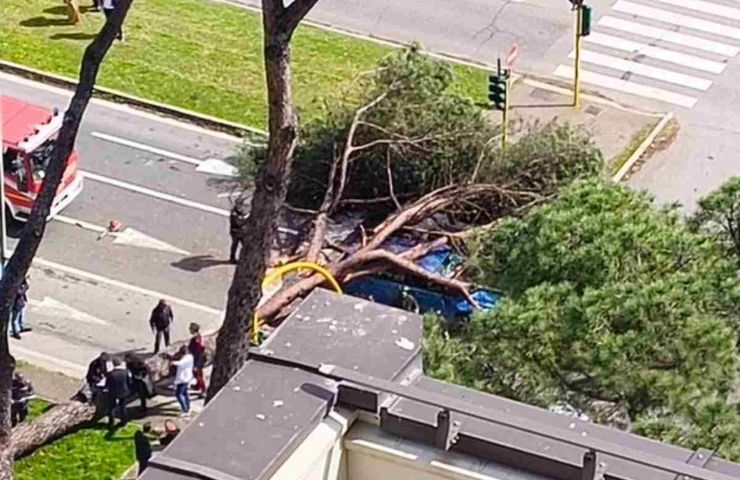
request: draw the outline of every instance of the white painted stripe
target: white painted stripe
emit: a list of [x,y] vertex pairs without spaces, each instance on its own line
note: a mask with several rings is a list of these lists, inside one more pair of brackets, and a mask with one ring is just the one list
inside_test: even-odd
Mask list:
[[[694,36],[676,32],[610,16],[604,16],[598,21],[598,25],[626,32],[672,43],[729,57],[733,57],[740,53],[740,48],[722,43]],[[590,38],[586,36],[586,41]],[[590,35],[593,36],[595,32]]]
[[[587,50],[583,50],[581,54],[581,61],[625,72],[631,73],[686,87],[704,91],[708,90],[713,81],[684,74],[624,59]],[[571,51],[570,58],[574,58],[574,53]]]
[[740,40],[740,29],[721,24],[667,11],[633,3],[625,0],[618,0],[612,8],[616,11],[635,15],[700,31]]
[[198,166],[202,164],[203,160],[198,159],[173,152],[126,139],[103,133],[97,132],[92,132],[91,135],[96,138],[121,145],[144,151],[169,158]]
[[162,200],[203,211],[227,217],[231,213],[227,210],[203,204],[179,197],[161,192],[120,180],[87,171],[81,171],[82,176],[91,180],[110,185],[120,188],[150,196]]
[[[112,110],[158,122],[159,123],[225,140],[235,143],[242,143],[243,139],[235,136],[179,121],[169,118],[160,116],[144,111],[135,109],[129,106],[95,98],[92,98],[90,103]],[[54,93],[68,98],[72,98],[73,92],[65,89],[30,80],[5,73],[0,72],[0,80]]]
[[662,3],[686,9],[714,15],[727,19],[740,20],[740,9],[735,8],[701,0],[656,0]]
[[176,297],[157,291],[147,289],[79,269],[37,257],[32,261],[35,265],[60,271],[94,281],[148,296],[155,298],[162,298],[167,299],[173,303],[177,304],[219,317],[223,315],[223,311],[187,300]]
[[[583,82],[618,91],[648,98],[688,108],[693,107],[697,101],[696,98],[672,92],[666,90],[608,76],[586,71],[581,71],[581,78]],[[574,70],[571,66],[560,65],[556,70],[554,74],[560,77],[571,79],[574,77]]]
[[588,42],[607,47],[632,53],[636,55],[642,55],[664,61],[707,72],[718,74],[725,70],[726,64],[709,60],[691,55],[681,53],[628,40],[618,37],[597,32],[593,32],[584,39]]

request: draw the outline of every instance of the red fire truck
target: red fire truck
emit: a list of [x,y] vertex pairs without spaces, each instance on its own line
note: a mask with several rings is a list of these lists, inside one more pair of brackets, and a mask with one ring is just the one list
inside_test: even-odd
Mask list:
[[[16,220],[25,221],[41,188],[53,145],[62,124],[62,115],[56,107],[52,112],[45,108],[6,96],[0,96],[1,118],[5,197],[4,201],[6,212]],[[68,205],[82,190],[83,182],[77,168],[78,153],[74,150],[67,161],[62,180],[51,208],[50,219]]]

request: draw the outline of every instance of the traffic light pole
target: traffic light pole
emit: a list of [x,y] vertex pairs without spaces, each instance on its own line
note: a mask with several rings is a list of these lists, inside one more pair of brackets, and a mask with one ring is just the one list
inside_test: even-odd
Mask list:
[[580,107],[580,62],[582,38],[583,10],[583,6],[581,2],[575,6],[576,15],[575,34],[575,48],[574,71],[573,105],[576,109]]
[[507,93],[505,99],[504,108],[502,114],[502,141],[501,148],[505,152],[508,139],[508,132],[509,110],[509,96],[508,92],[510,91],[510,77],[507,69],[506,74],[506,91]]

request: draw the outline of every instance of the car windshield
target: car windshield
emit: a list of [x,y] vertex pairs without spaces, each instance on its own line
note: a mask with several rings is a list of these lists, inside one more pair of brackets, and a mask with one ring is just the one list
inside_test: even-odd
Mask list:
[[39,181],[43,179],[50,160],[52,151],[56,137],[57,136],[53,136],[31,152],[28,155],[31,166],[34,181]]

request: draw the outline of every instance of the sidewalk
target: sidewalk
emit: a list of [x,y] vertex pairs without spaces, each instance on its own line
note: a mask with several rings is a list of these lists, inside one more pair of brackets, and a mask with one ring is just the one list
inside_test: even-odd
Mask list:
[[[644,112],[622,106],[612,101],[583,94],[580,108],[576,109],[572,106],[573,94],[565,88],[529,78],[519,78],[510,90],[510,126],[515,126],[518,122],[529,123],[537,122],[546,123],[555,120],[566,123],[583,132],[600,148],[607,164],[607,171],[614,174],[647,137],[664,115],[660,113]],[[493,111],[492,115],[496,121],[500,121],[502,113]]]

